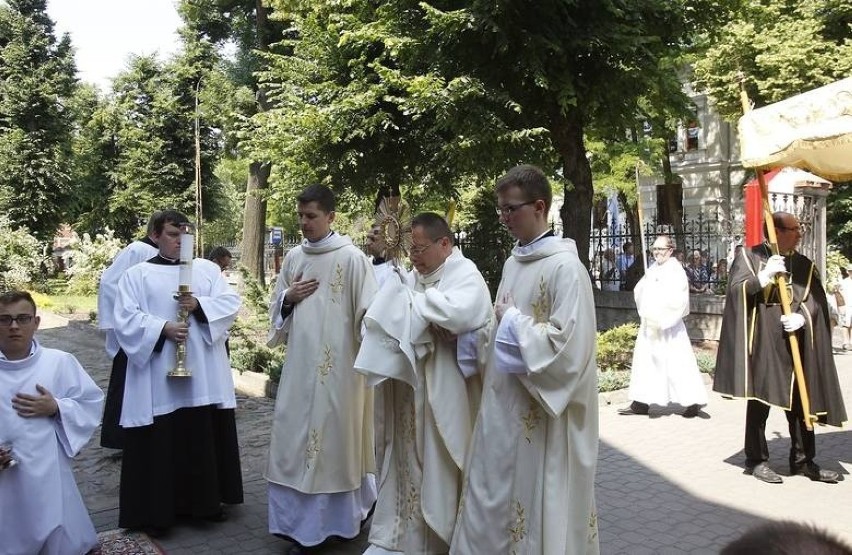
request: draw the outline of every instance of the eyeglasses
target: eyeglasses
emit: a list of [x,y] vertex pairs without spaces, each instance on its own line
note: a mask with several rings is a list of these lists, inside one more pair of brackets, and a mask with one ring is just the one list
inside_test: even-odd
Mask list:
[[537,201],[529,201],[525,202],[516,204],[510,204],[496,207],[496,214],[499,216],[509,216],[511,215],[524,206],[533,204]]
[[652,250],[652,252],[665,252],[673,249],[671,248],[673,247],[654,247],[650,250]]
[[24,325],[28,324],[33,320],[34,316],[29,314],[20,314],[14,317],[10,315],[0,315],[0,327],[10,327],[13,322],[16,322],[20,325]]
[[413,244],[409,249],[409,254],[416,256],[422,254],[438,241],[434,241],[425,245],[419,245]]

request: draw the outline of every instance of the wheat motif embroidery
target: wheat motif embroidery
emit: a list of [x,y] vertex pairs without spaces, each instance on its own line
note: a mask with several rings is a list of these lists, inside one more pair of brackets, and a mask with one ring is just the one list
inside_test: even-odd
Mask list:
[[539,285],[539,291],[536,300],[532,303],[533,319],[536,324],[547,323],[551,309],[550,303],[548,299],[547,288],[543,277],[541,277]]
[[[527,536],[525,510],[519,500],[515,499],[513,503],[514,517],[513,523],[509,528],[510,539],[512,544],[516,544],[522,541]],[[517,553],[514,546],[511,552]]]
[[333,368],[333,358],[331,349],[329,346],[325,346],[324,351],[324,360],[317,368],[318,375],[321,383],[325,385],[325,379],[330,373]]
[[335,269],[335,277],[334,281],[330,284],[330,288],[332,292],[332,296],[331,298],[332,302],[339,303],[338,297],[342,294],[344,288],[344,284],[343,269],[338,263]]
[[310,470],[312,461],[316,458],[320,450],[320,440],[319,435],[316,429],[312,429],[310,433],[310,437],[306,449],[306,467]]

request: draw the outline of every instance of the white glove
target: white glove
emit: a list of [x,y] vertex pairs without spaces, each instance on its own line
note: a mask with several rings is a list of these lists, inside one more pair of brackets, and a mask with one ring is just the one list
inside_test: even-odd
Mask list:
[[803,327],[805,323],[805,319],[803,315],[797,313],[793,313],[789,315],[784,315],[780,317],[781,322],[785,331],[788,332],[794,332],[798,330]]
[[758,277],[762,288],[765,287],[772,282],[775,276],[780,273],[786,273],[786,268],[784,258],[779,255],[772,255],[767,261],[763,268],[758,273]]

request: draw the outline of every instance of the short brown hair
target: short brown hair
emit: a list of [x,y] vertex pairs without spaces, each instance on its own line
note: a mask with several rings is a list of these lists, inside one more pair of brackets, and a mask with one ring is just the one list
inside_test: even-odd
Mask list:
[[35,301],[29,292],[20,290],[10,290],[0,294],[0,306],[6,306],[21,301],[26,301],[33,307],[33,314],[36,314],[37,309]]
[[505,193],[510,187],[516,187],[522,192],[527,202],[533,202],[539,200],[544,200],[547,210],[549,210],[552,202],[552,192],[550,184],[547,178],[541,169],[532,165],[525,164],[519,165],[511,169],[496,182],[495,189],[496,193]]

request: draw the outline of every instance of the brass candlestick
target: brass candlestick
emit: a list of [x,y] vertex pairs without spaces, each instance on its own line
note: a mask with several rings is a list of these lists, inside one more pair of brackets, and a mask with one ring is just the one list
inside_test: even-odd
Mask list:
[[[184,341],[177,343],[176,358],[176,367],[168,373],[168,377],[192,377],[192,371],[186,367],[186,338]],[[178,317],[177,321],[180,323],[187,323],[189,315],[188,310],[182,307],[178,312]],[[190,285],[179,285],[178,297],[185,295],[191,295]]]

